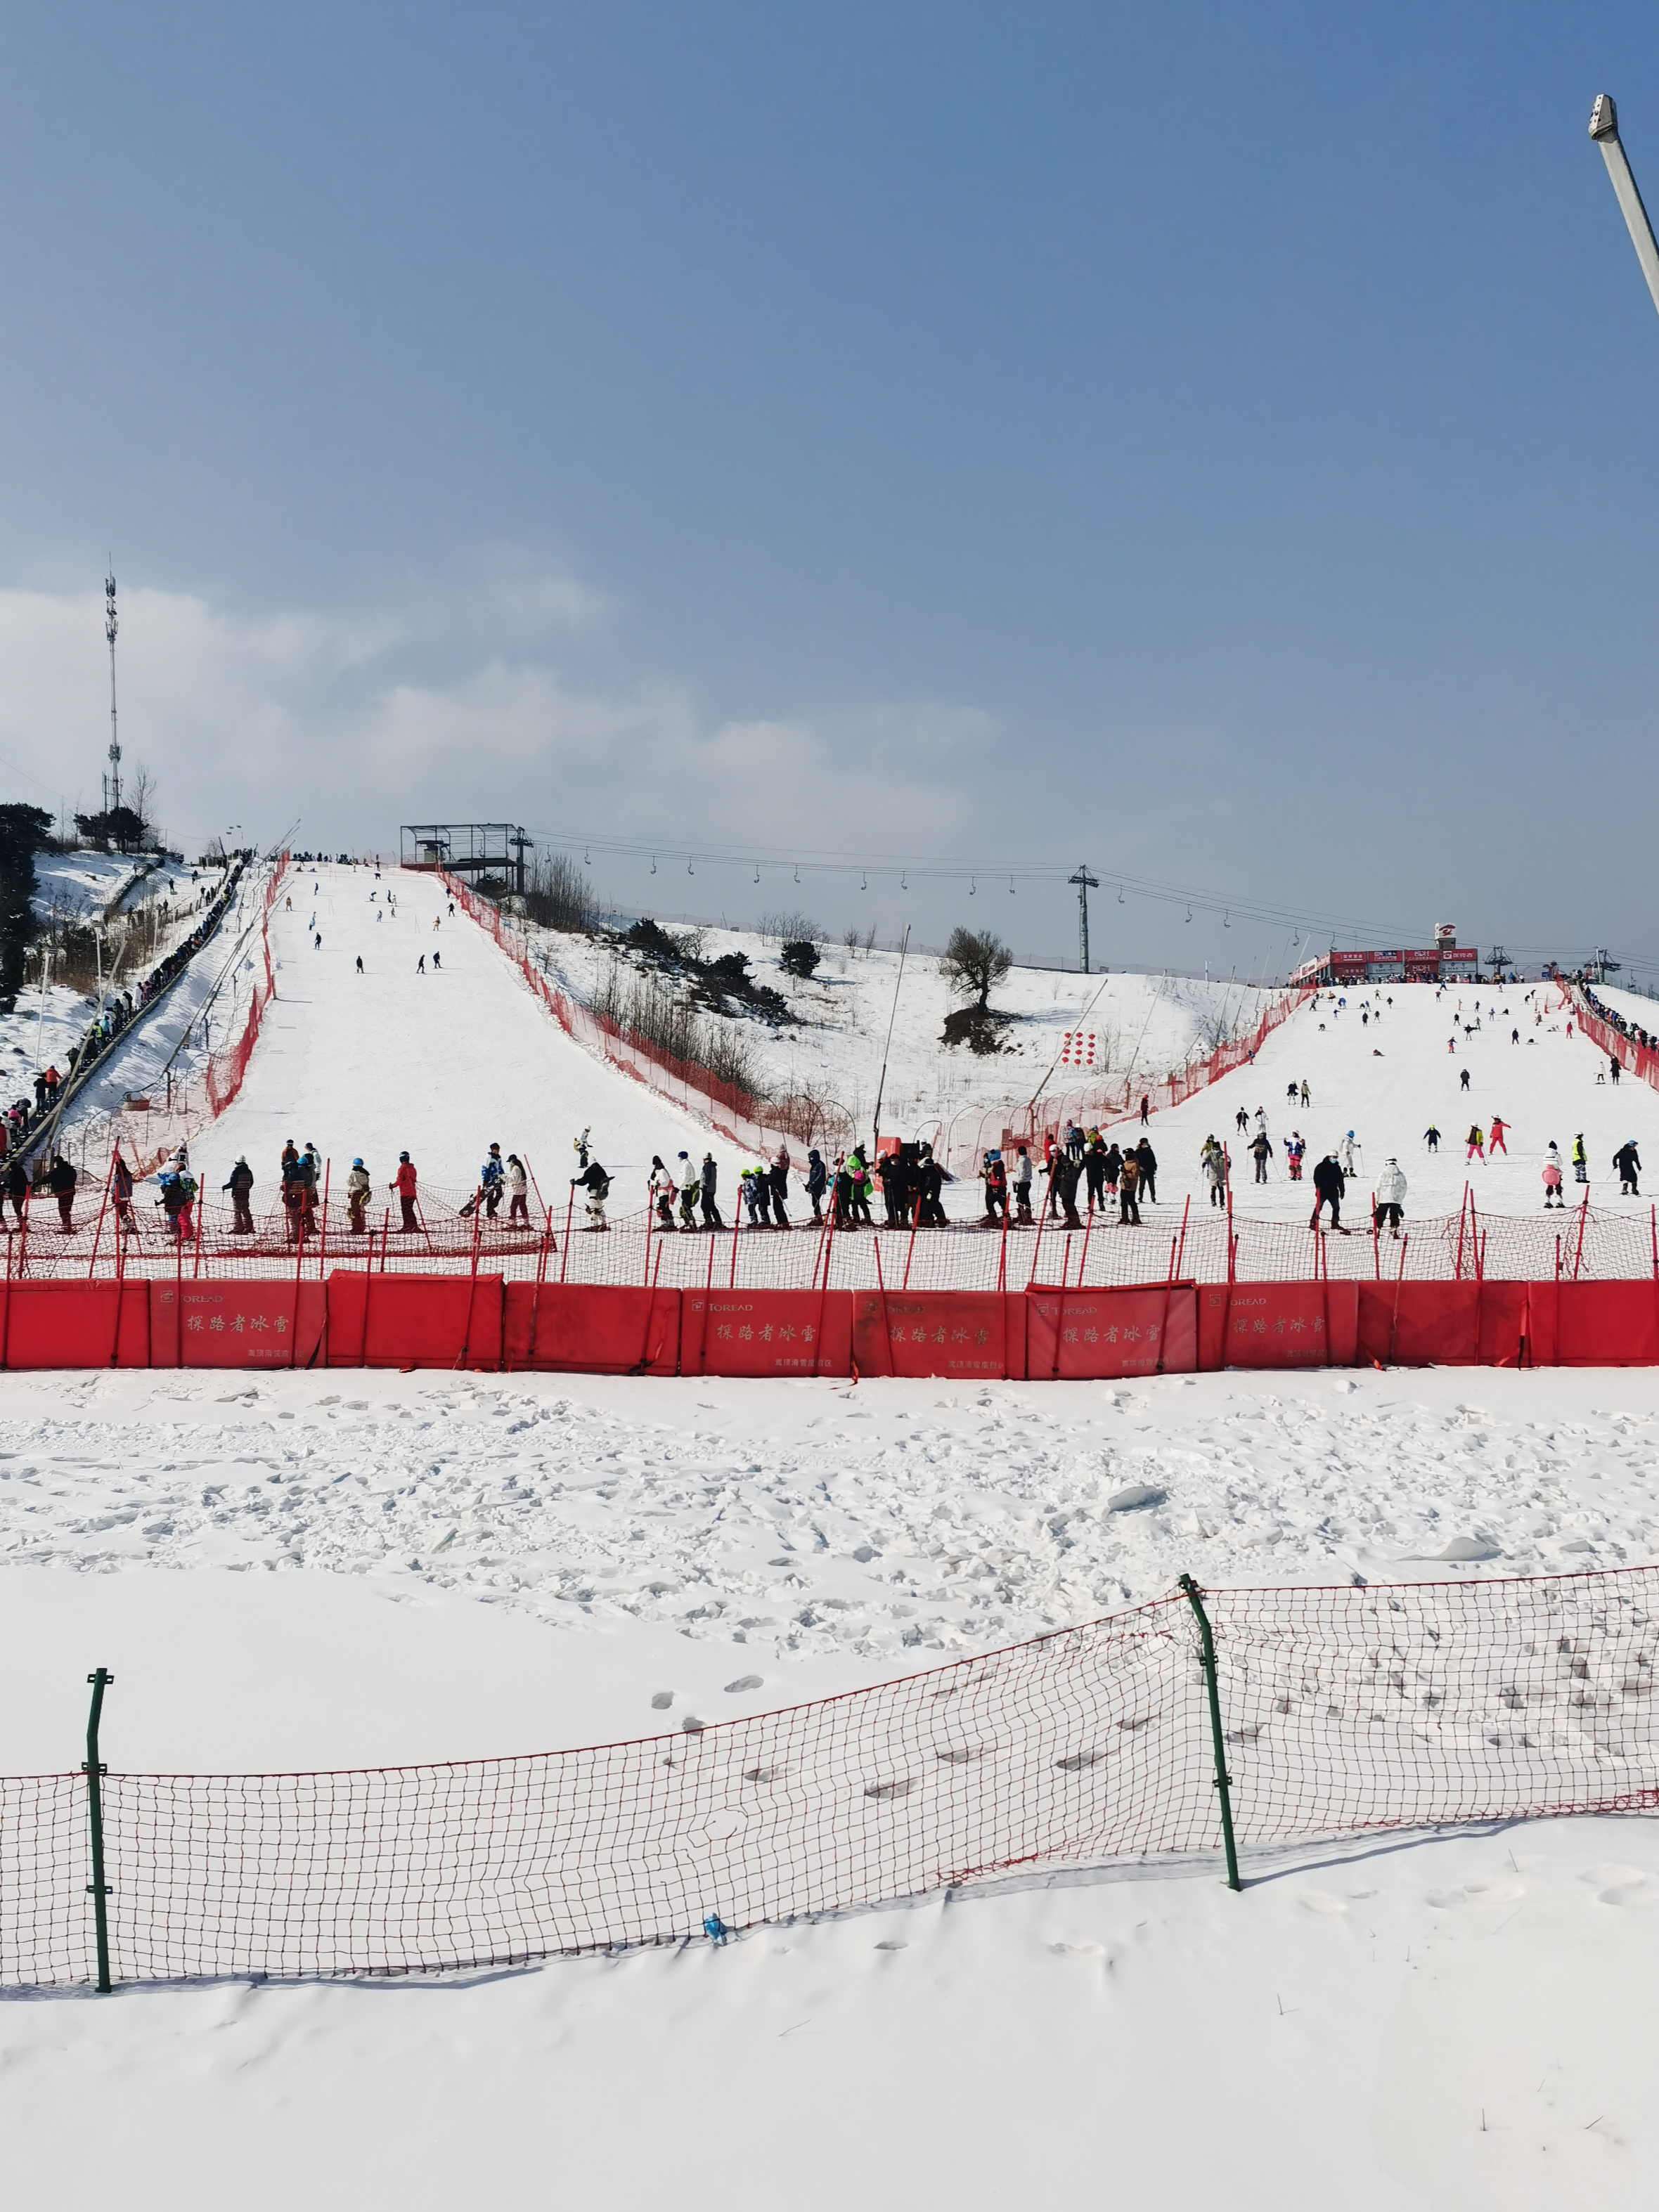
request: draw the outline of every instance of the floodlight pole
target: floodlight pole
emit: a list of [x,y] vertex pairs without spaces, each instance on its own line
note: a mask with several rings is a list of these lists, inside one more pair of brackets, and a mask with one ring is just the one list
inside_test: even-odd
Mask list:
[[1067,881],[1079,887],[1080,917],[1080,972],[1086,975],[1090,972],[1090,957],[1087,894],[1090,888],[1098,888],[1098,879],[1093,877],[1085,863]]
[[1589,123],[1589,134],[1600,148],[1635,251],[1656,309],[1659,309],[1659,251],[1650,222],[1619,136],[1616,107],[1611,94],[1597,94]]

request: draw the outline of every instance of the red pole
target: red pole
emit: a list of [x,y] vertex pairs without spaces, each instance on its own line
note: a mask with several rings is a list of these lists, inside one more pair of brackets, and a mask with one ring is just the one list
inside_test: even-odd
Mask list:
[[574,1211],[574,1186],[568,1195],[567,1216],[567,1231],[562,1258],[560,1282],[562,1286],[566,1280],[570,1241],[572,1217]]
[[101,1237],[101,1230],[108,1201],[116,1162],[119,1158],[118,1141],[112,1151],[110,1167],[106,1176],[98,1218],[95,1226],[94,1241],[88,1265],[88,1279],[91,1280],[94,1275]]
[[651,1248],[654,1199],[654,1193],[648,1180],[647,1195],[647,1213],[642,1286],[651,1286]]
[[1175,1277],[1179,1279],[1181,1261],[1184,1256],[1184,1246],[1186,1239],[1191,1194],[1189,1191],[1184,1202],[1180,1236],[1180,1243],[1174,1269]]
[[728,1289],[734,1288],[738,1249],[738,1237],[743,1204],[743,1190],[742,1177],[739,1174],[732,1194],[733,1206],[731,1259]]
[[1587,1221],[1589,1198],[1588,1190],[1580,1209],[1580,1221],[1573,1264],[1572,1279],[1575,1282],[1578,1279],[1585,1225]]

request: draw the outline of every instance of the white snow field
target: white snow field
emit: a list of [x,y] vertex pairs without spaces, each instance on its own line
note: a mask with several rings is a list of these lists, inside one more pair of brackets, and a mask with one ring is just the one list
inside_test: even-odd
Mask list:
[[[1464,1370],[1174,1376],[1130,1384],[766,1382],[396,1373],[0,1375],[0,1771],[74,1771],[82,1757],[88,1669],[112,1668],[101,1749],[113,1768],[245,1771],[461,1757],[637,1737],[891,1678],[1168,1591],[1183,1570],[1209,1585],[1494,1577],[1647,1562],[1659,1503],[1659,1372]],[[18,1995],[0,2004],[0,2130],[18,2203],[79,2205],[101,2171],[135,2209],[522,2202],[712,2212],[1139,2201],[1178,2192],[1261,2212],[1650,2205],[1657,2190],[1659,1823],[1634,1814],[1362,1839],[1246,1857],[1244,1893],[1227,1893],[1216,1863],[1019,1875],[922,1902],[682,1948],[398,1984],[226,1984]],[[434,1184],[468,1183],[490,1139],[528,1154],[549,1194],[583,1124],[629,1170],[708,1133],[564,1038],[500,955],[424,879],[393,877],[398,915],[378,923],[372,870],[297,875],[272,924],[279,992],[236,1104],[191,1150],[210,1184],[245,1150],[265,1182],[287,1135],[388,1176],[404,1145]],[[1541,1146],[1585,1128],[1602,1201],[1612,1145],[1653,1131],[1646,1089],[1595,1085],[1599,1059],[1543,998],[1445,1051],[1453,1000],[1388,988],[1292,1018],[1251,1067],[1154,1124],[1164,1242],[1202,1135],[1243,1104],[1326,1146],[1352,1126],[1374,1161],[1396,1149],[1412,1178],[1409,1212],[1458,1206],[1463,1149],[1425,1167],[1419,1132],[1514,1118],[1513,1159],[1470,1171],[1484,1209],[1535,1207]],[[1277,1163],[1265,1194],[1239,1177],[1237,1201],[1306,1220]],[[1312,1127],[1283,1102],[1291,1074],[1310,1081]],[[1358,1022],[1362,996],[1383,1000],[1382,1030]]]

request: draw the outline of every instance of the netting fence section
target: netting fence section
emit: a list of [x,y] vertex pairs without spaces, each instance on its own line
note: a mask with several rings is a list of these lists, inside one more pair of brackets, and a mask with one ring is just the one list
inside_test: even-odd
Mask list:
[[435,1273],[482,1271],[519,1279],[684,1289],[1024,1290],[1034,1284],[1103,1288],[1183,1281],[1659,1281],[1659,1218],[1653,1210],[1583,1206],[1568,1212],[1515,1217],[1463,1212],[1411,1223],[1398,1239],[1363,1226],[1349,1236],[1214,1209],[1165,1207],[1126,1227],[1109,1208],[1072,1229],[1051,1219],[1006,1230],[960,1219],[944,1227],[831,1228],[798,1206],[792,1229],[662,1230],[646,1208],[614,1212],[606,1233],[587,1233],[579,1210],[550,1211],[534,1196],[524,1219],[479,1211],[474,1190],[423,1187],[411,1231],[382,1193],[357,1227],[329,1170],[325,1194],[301,1222],[267,1200],[254,1209],[250,1233],[236,1232],[231,1205],[216,1194],[197,1201],[186,1235],[175,1241],[152,1191],[136,1192],[131,1229],[119,1231],[106,1192],[77,1194],[74,1229],[65,1233],[48,1207],[32,1200],[6,1243],[6,1273],[12,1279],[67,1280],[179,1274],[196,1281],[282,1275],[320,1280],[334,1267]]
[[[732,1930],[921,1896],[1013,1869],[1216,1853],[1221,1842],[1206,1678],[1194,1616],[1184,1596],[858,1692],[665,1737],[542,1755],[374,1770],[256,1776],[106,1775],[102,1795],[111,1954],[116,1980],[433,1972],[690,1939],[714,1916]],[[1391,1828],[1659,1807],[1659,1753],[1653,1719],[1659,1569],[1593,1575],[1334,1589],[1275,1589],[1208,1594],[1237,1838],[1259,1847]],[[85,1778],[67,1775],[0,1780],[0,1984],[40,1987],[89,1979],[94,1960]]]

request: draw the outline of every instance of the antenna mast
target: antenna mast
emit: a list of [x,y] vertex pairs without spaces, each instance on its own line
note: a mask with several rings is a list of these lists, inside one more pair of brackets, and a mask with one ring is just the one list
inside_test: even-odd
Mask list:
[[120,807],[120,750],[118,734],[115,650],[118,630],[116,594],[117,589],[112,562],[106,581],[106,629],[110,653],[111,678],[111,741],[109,748],[110,771],[106,780],[106,813],[112,813]]
[[1656,306],[1659,308],[1659,252],[1649,219],[1619,135],[1616,106],[1610,94],[1601,94],[1595,97],[1589,122],[1589,135],[1600,148],[1644,276]]

